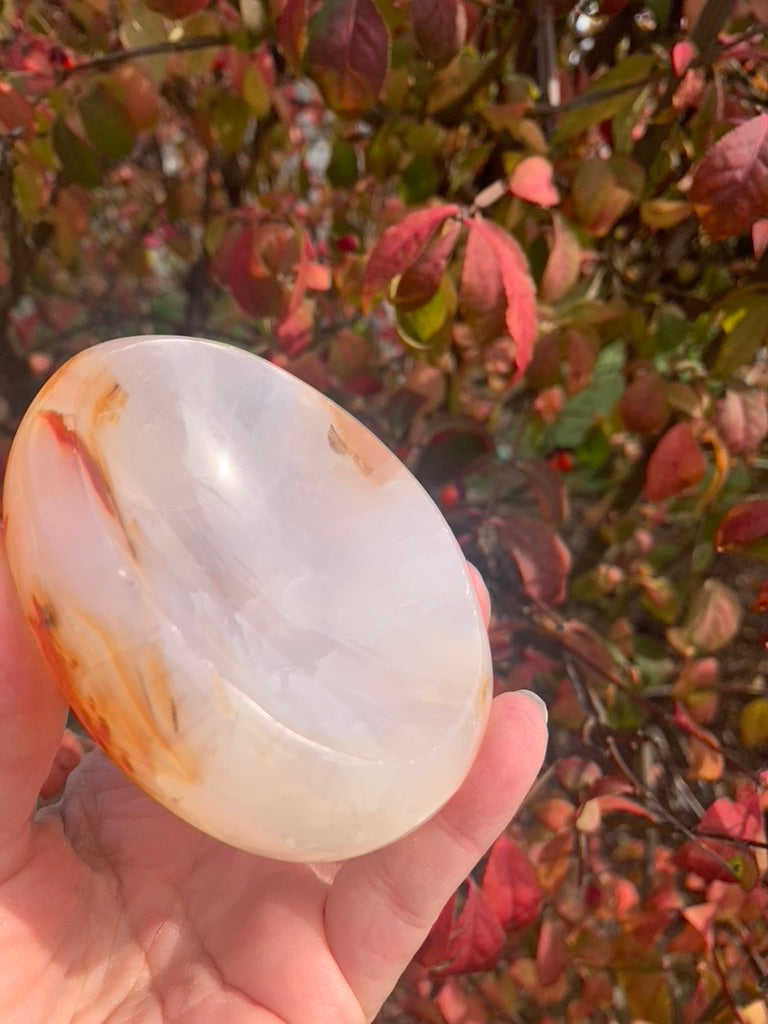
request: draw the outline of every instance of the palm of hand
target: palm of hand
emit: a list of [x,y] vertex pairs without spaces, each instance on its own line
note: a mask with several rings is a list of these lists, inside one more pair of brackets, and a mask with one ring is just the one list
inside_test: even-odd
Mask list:
[[283,864],[249,856],[217,843],[172,817],[128,784],[96,753],[88,755],[68,786],[62,802],[44,811],[32,837],[32,857],[8,882],[6,912],[0,911],[0,934],[7,933],[23,999],[29,999],[28,978],[34,977],[35,1010],[26,1005],[18,1024],[119,1021],[250,1024],[273,1024],[307,1020],[357,1024],[366,1016],[330,951],[323,916],[330,885],[307,866]]
[[330,869],[272,862],[227,848],[179,821],[124,780],[99,752],[91,752],[68,778],[60,799],[32,816],[31,811],[61,739],[65,708],[28,636],[8,578],[0,544],[0,1020],[5,1024],[358,1024],[372,1018],[417,949],[442,906],[517,809],[540,767],[547,735],[539,707],[517,693],[496,698],[480,752],[462,789],[437,816],[391,846]]

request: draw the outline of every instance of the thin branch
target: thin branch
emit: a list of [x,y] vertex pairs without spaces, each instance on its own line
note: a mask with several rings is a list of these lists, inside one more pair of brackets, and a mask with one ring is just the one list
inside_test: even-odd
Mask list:
[[644,89],[651,85],[667,81],[672,73],[668,71],[657,71],[642,81],[637,81],[614,86],[603,90],[587,91],[572,99],[559,104],[551,104],[544,101],[533,103],[530,108],[533,113],[545,115],[553,115],[565,113],[575,109],[585,108],[622,94]]
[[175,42],[167,42],[149,45],[132,49],[115,51],[92,58],[60,72],[60,78],[65,79],[87,71],[104,69],[130,60],[177,53],[201,50],[229,44],[230,40],[226,34],[214,36],[203,36]]

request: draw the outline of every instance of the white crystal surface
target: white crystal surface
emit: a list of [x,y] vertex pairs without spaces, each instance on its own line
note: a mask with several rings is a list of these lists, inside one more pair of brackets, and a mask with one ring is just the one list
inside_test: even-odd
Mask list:
[[479,609],[458,544],[433,502],[397,459],[360,424],[319,393],[255,356],[230,347],[194,339],[149,337],[108,342],[74,357],[42,390],[20,428],[9,460],[4,497],[7,544],[14,578],[44,653],[79,715],[110,756],[148,793],[198,827],[236,846],[266,855],[301,860],[341,859],[388,843],[432,815],[459,786],[472,760],[486,719],[490,692],[490,656]]

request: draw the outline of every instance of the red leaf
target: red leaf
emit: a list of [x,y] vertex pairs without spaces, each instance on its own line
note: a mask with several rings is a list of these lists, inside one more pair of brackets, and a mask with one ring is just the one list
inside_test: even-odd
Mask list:
[[502,544],[513,559],[521,578],[524,590],[527,596],[544,604],[554,605],[564,601],[567,576],[570,568],[570,553],[556,531],[548,523],[524,517],[515,517],[495,524]]
[[432,927],[426,939],[420,948],[415,958],[422,965],[429,968],[447,966],[449,959],[449,946],[453,923],[456,900],[455,892],[446,903]]
[[547,302],[556,302],[566,294],[578,281],[581,268],[582,250],[577,238],[559,214],[556,211],[553,215],[553,236],[549,256],[540,283],[540,291],[542,299]]
[[555,984],[571,961],[565,942],[561,926],[548,918],[542,921],[537,944],[536,957],[536,966],[538,978],[541,985],[546,987]]
[[293,71],[297,71],[306,43],[307,27],[306,23],[307,13],[307,0],[283,0],[276,18],[276,36],[278,44],[289,65]]
[[530,860],[517,844],[507,836],[502,836],[492,845],[483,876],[482,892],[489,907],[500,925],[510,930],[520,930],[539,917],[543,894]]
[[643,805],[628,797],[615,794],[608,794],[594,798],[597,802],[602,816],[613,813],[624,814],[636,817],[655,823],[657,819],[651,811]]
[[32,129],[34,120],[34,113],[32,108],[22,95],[18,92],[6,81],[0,81],[0,125],[9,132],[17,128],[23,128],[30,134]]
[[717,798],[705,812],[697,826],[697,831],[738,840],[761,843],[766,842],[759,799],[754,791],[746,792],[737,802],[725,797]]
[[576,796],[588,788],[591,792],[602,777],[602,770],[596,762],[574,755],[558,761],[555,767],[556,778],[562,787]]
[[754,500],[740,503],[730,508],[718,525],[714,539],[715,548],[719,553],[736,551],[768,537],[768,500]]
[[618,411],[626,429],[647,436],[658,434],[665,426],[670,416],[670,407],[663,378],[656,372],[652,370],[637,375],[628,385],[618,402]]
[[494,966],[504,945],[505,939],[504,931],[474,880],[469,879],[465,903],[455,923],[450,949],[450,973],[461,973],[488,969]]
[[515,167],[509,182],[509,191],[517,197],[540,207],[550,207],[556,205],[560,200],[559,194],[553,183],[552,177],[553,171],[551,163],[542,156],[532,156],[524,159]]
[[661,501],[680,493],[699,481],[705,474],[707,466],[703,453],[696,440],[691,427],[688,423],[680,423],[673,426],[665,433],[652,452],[646,468],[645,493],[647,499],[654,502]]
[[265,255],[273,256],[276,249],[285,244],[286,238],[293,234],[273,225],[249,225],[226,234],[214,257],[214,271],[218,280],[230,289],[235,300],[243,311],[253,317],[275,316],[281,311],[286,300],[286,296],[272,266],[267,266]]
[[505,933],[476,883],[469,878],[464,904],[457,918],[453,917],[456,900],[453,896],[444,908],[417,956],[417,960],[438,975],[451,975],[487,969],[495,965],[505,941]]
[[713,240],[718,241],[752,230],[755,221],[768,216],[768,114],[761,114],[746,121],[723,136],[705,153],[694,174],[689,196],[706,232]]
[[745,889],[752,889],[759,879],[760,870],[753,852],[735,845],[733,841],[765,843],[765,834],[758,795],[753,791],[747,791],[736,801],[723,797],[716,799],[705,812],[696,828],[698,833],[724,837],[722,840],[703,838],[697,843],[690,842],[683,845],[675,856],[675,862],[708,881],[719,880],[730,882],[738,880]]
[[369,109],[376,100],[385,80],[389,57],[389,39],[386,26],[373,0],[325,0],[310,23],[306,62],[308,72],[318,85],[331,109],[346,113],[360,113]]
[[386,230],[371,251],[364,274],[362,286],[362,296],[365,303],[385,287],[391,279],[401,274],[416,262],[446,220],[460,211],[456,204],[445,204],[409,213],[399,222]]
[[597,344],[593,335],[572,329],[565,332],[568,359],[565,388],[567,395],[573,395],[584,389],[590,383],[597,356]]
[[[313,315],[311,307],[307,303],[303,303],[292,310],[277,324],[275,331],[275,337],[282,351],[290,357],[295,357],[311,345],[312,339]],[[319,390],[326,390],[318,384],[313,384]]]
[[410,0],[411,15],[415,38],[423,55],[437,67],[442,67],[450,62],[458,53],[465,41],[467,32],[467,15],[463,0]]
[[717,425],[730,452],[737,455],[756,451],[768,433],[768,403],[766,393],[758,390],[738,391],[729,389],[718,406],[717,415]]
[[506,333],[505,319],[506,301],[499,265],[495,255],[479,233],[469,230],[465,249],[460,286],[460,304],[464,318],[470,326],[478,344],[485,344]]
[[146,0],[146,4],[150,9],[158,12],[169,18],[176,19],[182,19],[187,17],[202,10],[208,6],[208,0]]
[[452,221],[445,225],[444,229],[429,243],[424,251],[413,264],[404,271],[397,285],[394,301],[398,308],[408,311],[418,308],[426,303],[436,292],[448,261],[455,247],[461,227],[459,221]]
[[[469,239],[474,235],[476,241],[484,244],[491,251],[496,261],[506,304],[505,311],[506,328],[516,345],[517,378],[521,375],[530,362],[537,331],[537,320],[534,287],[525,257],[516,241],[506,232],[495,224],[477,215],[468,223]],[[467,269],[467,261],[470,254],[469,241],[462,281],[463,286],[465,273],[476,274],[477,270],[470,265]],[[473,251],[476,256],[478,246],[475,246]]]
[[531,809],[535,819],[551,832],[559,832],[570,826],[574,818],[574,808],[571,802],[561,797],[554,797],[538,801]]
[[761,260],[768,248],[768,218],[761,218],[754,223],[751,231],[754,254],[756,260]]
[[760,586],[750,607],[750,611],[756,613],[764,613],[768,612],[768,581],[764,581]]

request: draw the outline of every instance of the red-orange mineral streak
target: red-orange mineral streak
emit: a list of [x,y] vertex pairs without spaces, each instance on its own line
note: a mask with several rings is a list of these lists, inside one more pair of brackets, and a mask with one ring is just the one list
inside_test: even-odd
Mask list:
[[387,451],[375,437],[362,427],[350,419],[329,403],[327,409],[331,420],[327,435],[328,443],[333,451],[350,459],[364,476],[368,476],[380,467],[388,456]]
[[105,471],[97,459],[74,429],[67,425],[61,413],[43,409],[39,416],[50,430],[59,446],[74,458],[81,467],[86,478],[109,516],[115,519],[119,518],[117,509]]
[[170,691],[167,671],[158,653],[150,649],[134,660],[114,642],[105,627],[77,612],[77,616],[98,639],[105,655],[105,676],[111,683],[86,694],[83,685],[84,668],[65,640],[61,625],[50,600],[33,595],[30,624],[55,679],[81,723],[98,745],[123,772],[142,785],[135,766],[142,765],[187,784],[193,784],[200,775],[194,758],[179,739],[176,707]]
[[77,432],[65,422],[65,418],[61,413],[43,409],[39,414],[41,419],[49,429],[60,448],[79,465],[83,475],[110,519],[116,522],[132,558],[136,559],[136,550],[123,521],[114,496],[109,476],[98,455],[91,451]]
[[104,423],[109,425],[117,423],[128,396],[119,383],[108,377],[98,396],[91,406],[91,425],[94,430]]

